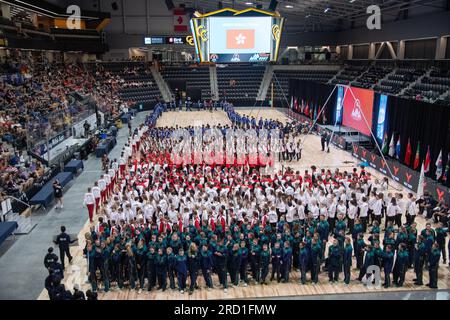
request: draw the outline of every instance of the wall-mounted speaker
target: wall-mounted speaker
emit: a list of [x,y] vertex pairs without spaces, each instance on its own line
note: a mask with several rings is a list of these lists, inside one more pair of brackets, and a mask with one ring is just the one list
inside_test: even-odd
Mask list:
[[271,11],[275,11],[277,7],[278,3],[278,1],[276,0],[271,0],[269,7],[270,12]]
[[169,10],[173,10],[175,8],[174,4],[172,0],[165,0],[166,5],[168,9]]
[[114,11],[117,11],[119,8],[117,2],[113,2],[112,1],[111,6]]

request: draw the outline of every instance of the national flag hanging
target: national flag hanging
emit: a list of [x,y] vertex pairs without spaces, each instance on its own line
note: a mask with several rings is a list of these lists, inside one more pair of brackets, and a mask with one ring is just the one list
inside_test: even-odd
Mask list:
[[299,108],[298,104],[298,101],[297,96],[294,101],[294,107],[297,112]]
[[304,114],[307,116],[309,116],[309,106],[307,102],[306,104],[306,108],[305,106]]
[[427,173],[428,173],[430,169],[431,157],[430,151],[430,147],[428,146],[427,154],[426,155],[424,165],[424,172]]
[[301,104],[301,108],[300,112],[303,113],[305,108],[304,101],[302,98]]
[[442,149],[439,154],[435,164],[437,169],[436,170],[436,179],[438,180],[442,177],[443,171],[442,154]]
[[314,111],[313,120],[316,120],[317,118],[317,108],[318,110],[317,106],[318,108],[317,104],[315,105],[314,106]]
[[394,157],[395,155],[395,150],[396,146],[395,145],[395,141],[394,139],[395,133],[393,133],[392,136],[389,146],[389,153],[388,151],[389,156]]
[[420,141],[418,141],[417,150],[416,148],[416,153],[414,161],[413,168],[415,170],[419,167],[420,161]]
[[450,152],[448,155],[446,167],[444,177],[443,175],[442,181],[445,182],[449,180],[450,178]]
[[382,148],[382,152],[385,156],[386,155],[390,152],[389,151],[388,136],[386,132],[383,139]]
[[397,142],[395,151],[396,155],[396,158],[399,159],[400,159],[401,146],[400,142],[401,138],[399,135]]
[[424,193],[424,186],[425,178],[424,165],[422,162],[421,169],[419,180],[417,193],[417,197],[420,198]]
[[188,31],[188,27],[189,21],[188,17],[183,9],[173,9],[173,17],[174,31],[177,32],[184,32]]
[[408,142],[405,155],[404,163],[409,166],[410,166],[411,162],[411,158],[412,152],[410,140],[408,137]]
[[324,110],[324,106],[323,105],[321,110],[322,114],[322,123],[325,124],[326,124],[327,120],[326,116],[326,112],[325,111],[327,110]]

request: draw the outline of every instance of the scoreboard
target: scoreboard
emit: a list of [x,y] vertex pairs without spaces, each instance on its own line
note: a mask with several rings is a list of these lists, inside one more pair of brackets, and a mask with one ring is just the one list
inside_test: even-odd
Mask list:
[[281,36],[284,20],[277,12],[269,12],[254,8],[250,8],[240,11],[229,8],[227,8],[205,14],[195,13],[195,17],[191,19],[190,24],[197,56],[200,62],[232,63],[247,62],[265,62],[277,60]]

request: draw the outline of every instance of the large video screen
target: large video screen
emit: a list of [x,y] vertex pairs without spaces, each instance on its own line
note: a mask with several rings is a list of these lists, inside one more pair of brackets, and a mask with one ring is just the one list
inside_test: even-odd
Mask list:
[[226,9],[234,15],[222,16],[206,15],[191,19],[191,27],[197,56],[200,62],[230,63],[249,62],[263,62],[276,61],[278,56],[280,41],[284,19],[278,15],[271,13],[264,14],[258,13],[252,13],[259,15],[255,16],[244,15],[240,16],[240,12],[233,9]]
[[343,125],[353,128],[366,135],[371,135],[372,119],[373,108],[374,98],[374,92],[371,90],[351,87],[353,94],[349,91],[345,94],[344,103],[343,121]]
[[267,57],[268,62],[271,50],[271,39],[272,17],[211,17],[209,25],[209,33],[210,37],[209,48],[210,57],[215,58],[221,61],[233,62],[248,61],[256,54],[260,57]]

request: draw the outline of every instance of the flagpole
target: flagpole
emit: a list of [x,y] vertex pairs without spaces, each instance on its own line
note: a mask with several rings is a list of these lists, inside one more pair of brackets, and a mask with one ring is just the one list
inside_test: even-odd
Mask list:
[[[344,92],[343,99],[342,97],[340,108],[342,110],[343,105],[348,89],[347,87]],[[334,128],[333,128],[331,136],[329,141],[332,142],[332,141],[334,134]],[[337,125],[338,117],[336,117],[334,127]],[[327,151],[328,152],[330,147],[329,143],[328,142]]]
[[[392,179],[395,181],[394,175],[393,175],[388,163],[380,148],[379,144],[374,134],[372,129],[369,125],[364,113],[359,104],[354,104],[359,108],[364,120],[367,127],[369,128],[371,135],[375,142],[377,148],[380,153],[381,157],[382,157],[386,164],[386,166],[390,174]],[[355,100],[357,99],[352,90],[351,86],[349,86],[347,85],[352,95]]]
[[300,149],[303,146],[307,138],[313,129],[315,125],[316,124],[318,119],[322,113],[325,109],[329,101],[333,94],[336,89],[337,85],[335,85],[332,91],[326,100],[324,104],[322,109],[317,116],[317,117],[314,121],[307,133],[305,139],[302,140],[300,145]]

